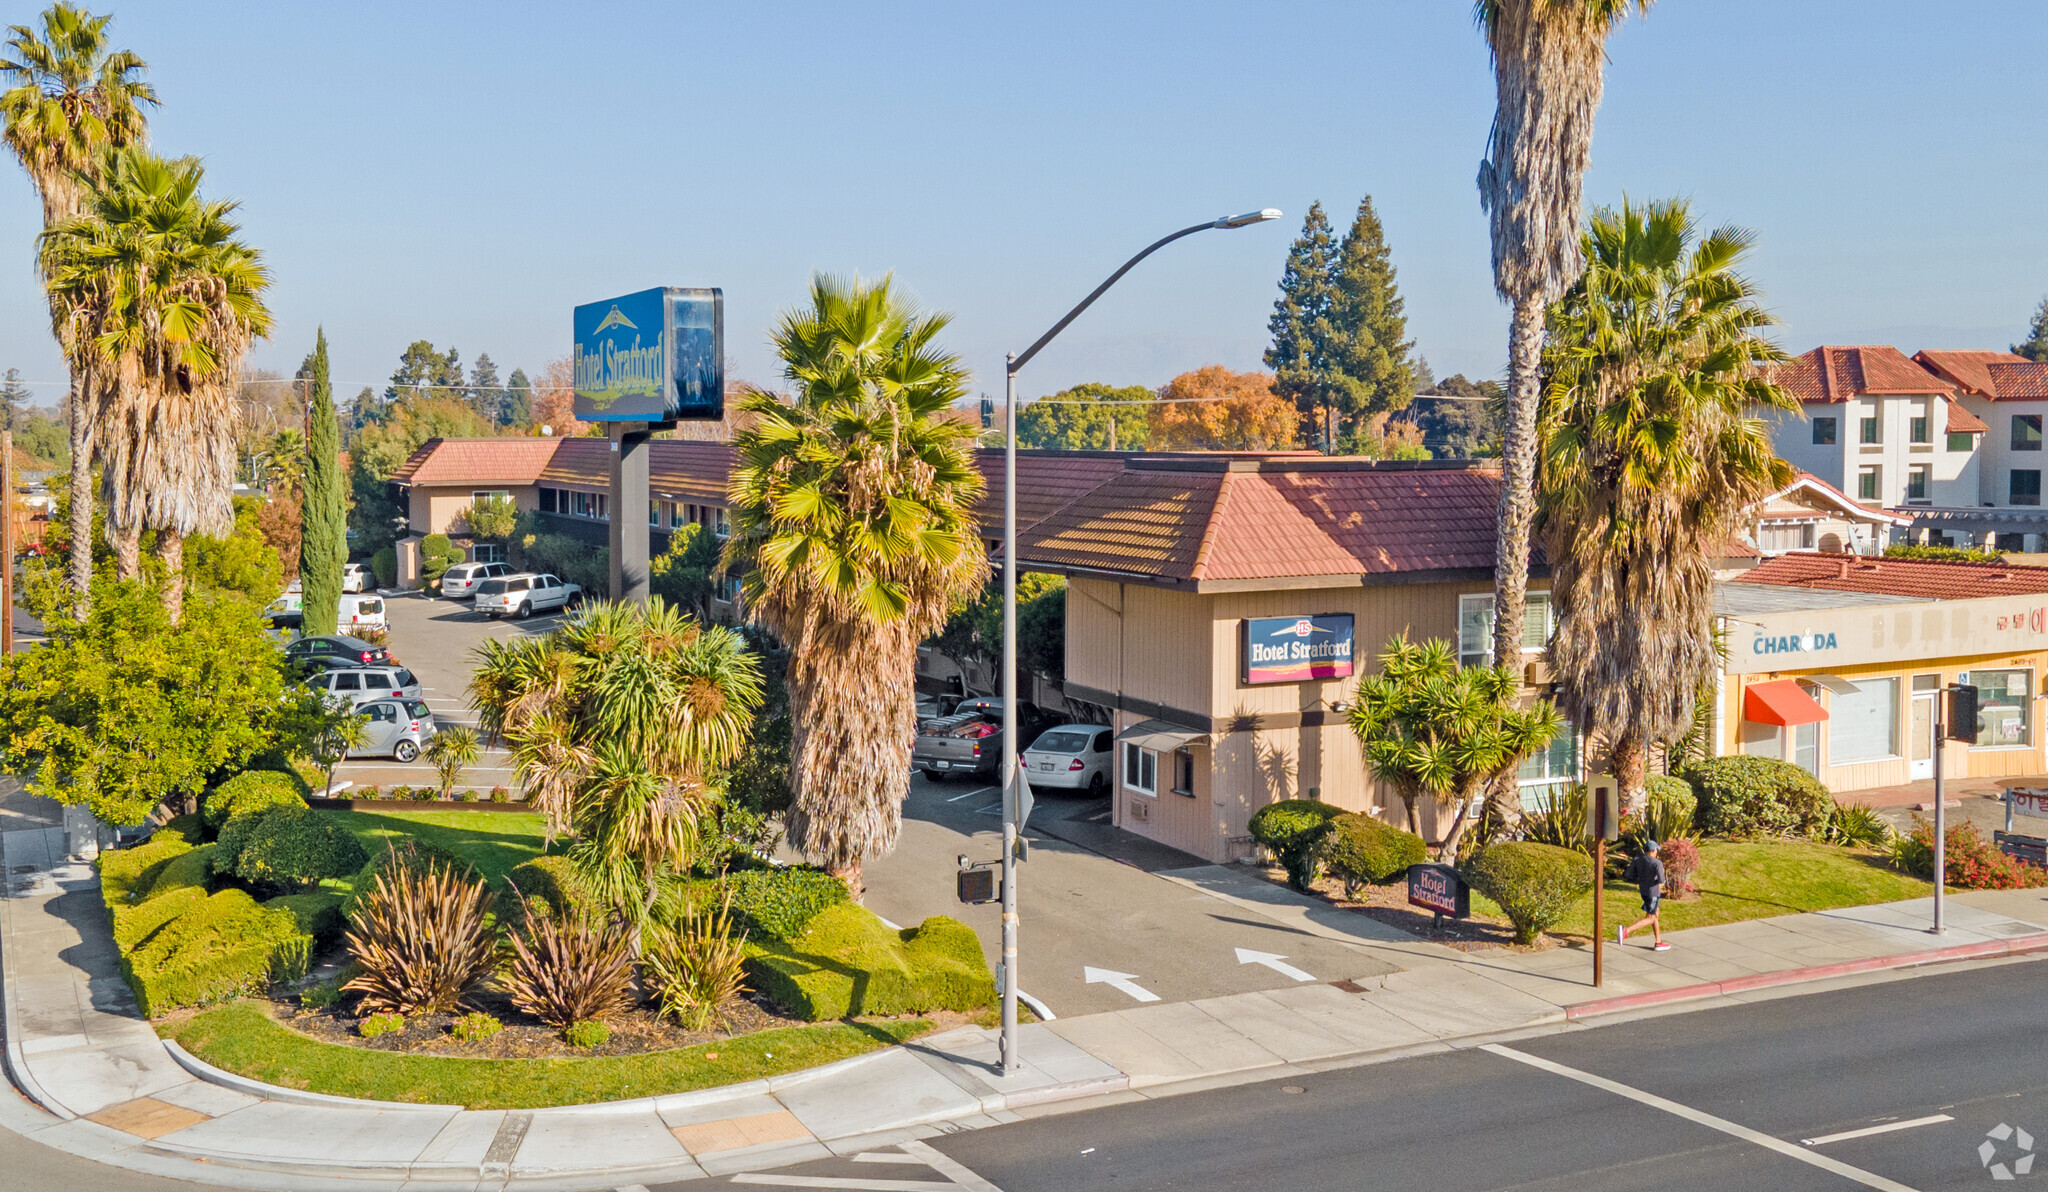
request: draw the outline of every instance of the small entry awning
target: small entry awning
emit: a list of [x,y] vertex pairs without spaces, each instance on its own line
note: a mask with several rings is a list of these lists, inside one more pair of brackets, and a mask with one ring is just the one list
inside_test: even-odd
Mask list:
[[1163,720],[1149,719],[1137,723],[1121,731],[1116,738],[1121,742],[1137,743],[1145,748],[1161,752],[1169,752],[1188,745],[1209,743],[1209,734],[1192,730]]
[[1824,721],[1829,718],[1828,713],[1793,680],[1776,680],[1746,687],[1744,697],[1744,717],[1747,721],[1788,727]]

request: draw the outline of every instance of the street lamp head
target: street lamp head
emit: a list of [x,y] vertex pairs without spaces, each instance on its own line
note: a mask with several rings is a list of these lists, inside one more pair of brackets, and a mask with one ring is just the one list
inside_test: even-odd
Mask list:
[[1279,209],[1267,208],[1262,210],[1217,219],[1211,226],[1218,229],[1234,229],[1281,218],[1282,213]]

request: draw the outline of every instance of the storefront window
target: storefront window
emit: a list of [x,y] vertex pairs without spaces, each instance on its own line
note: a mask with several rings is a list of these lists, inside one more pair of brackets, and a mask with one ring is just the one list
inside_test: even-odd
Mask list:
[[1978,688],[1978,705],[1977,746],[2030,746],[2032,742],[2031,715],[2032,670],[2028,669],[1971,671],[1960,680]]
[[[1461,666],[1491,665],[1492,659],[1493,598],[1490,593],[1460,596],[1459,615],[1459,649]],[[1544,650],[1555,627],[1548,592],[1529,592],[1526,599],[1521,648],[1527,653]]]
[[1828,722],[1830,764],[1839,766],[1898,756],[1898,679],[1880,679],[1853,684],[1855,691],[1833,695]]
[[1123,780],[1125,787],[1147,795],[1156,795],[1156,776],[1157,754],[1134,742],[1126,742],[1124,748]]
[[1578,753],[1576,729],[1567,723],[1545,748],[1523,762],[1516,776],[1524,807],[1534,810],[1549,810],[1557,797],[1568,793],[1578,776]]

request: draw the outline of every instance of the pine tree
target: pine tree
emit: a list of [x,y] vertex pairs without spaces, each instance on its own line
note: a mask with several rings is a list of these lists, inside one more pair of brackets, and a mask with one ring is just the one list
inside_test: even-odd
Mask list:
[[2048,361],[2048,298],[2044,298],[2032,318],[2026,340],[2011,347],[2013,353],[2037,362]]
[[1356,216],[1341,245],[1334,273],[1328,335],[1324,349],[1332,401],[1352,430],[1376,413],[1406,408],[1415,392],[1416,374],[1410,359],[1414,341],[1405,339],[1405,318],[1381,224],[1368,194],[1361,202]]
[[14,429],[20,424],[26,410],[30,408],[32,401],[32,392],[21,379],[18,368],[8,368],[0,382],[0,428]]
[[486,353],[480,353],[471,370],[470,386],[471,390],[470,397],[475,408],[482,417],[495,425],[500,419],[503,400],[503,391],[495,364]]
[[524,427],[532,421],[532,402],[531,383],[522,369],[515,369],[508,380],[504,393],[500,422],[505,426]]
[[340,471],[340,433],[330,385],[327,347],[322,328],[318,334],[310,368],[307,444],[302,511],[302,549],[300,565],[302,586],[303,631],[310,636],[336,633],[344,563],[347,558],[345,480]]
[[1299,237],[1293,243],[1279,287],[1281,292],[1268,325],[1274,340],[1263,359],[1276,373],[1275,389],[1294,404],[1302,420],[1304,442],[1321,442],[1323,415],[1331,401],[1323,342],[1333,297],[1332,280],[1335,264],[1335,247],[1326,217],[1319,201],[1311,205]]

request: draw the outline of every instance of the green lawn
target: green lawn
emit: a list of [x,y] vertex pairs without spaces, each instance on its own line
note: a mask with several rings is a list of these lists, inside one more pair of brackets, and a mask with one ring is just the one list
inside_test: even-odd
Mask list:
[[622,1100],[689,1091],[768,1077],[837,1061],[908,1040],[930,1030],[933,1024],[916,1018],[871,1023],[835,1022],[777,1029],[684,1049],[639,1055],[572,1059],[476,1059],[383,1052],[317,1041],[271,1019],[256,1002],[239,1002],[210,1009],[180,1024],[159,1028],[194,1055],[225,1070],[277,1085],[339,1096],[415,1103],[458,1104],[471,1109],[519,1109]]
[[369,812],[356,810],[323,812],[353,833],[370,853],[378,853],[389,839],[411,837],[445,849],[471,863],[492,884],[497,886],[512,869],[544,851],[545,835],[542,817],[538,813],[465,811],[407,811]]
[[[1692,880],[1700,896],[1684,901],[1666,899],[1660,907],[1663,928],[1673,930],[1779,915],[1909,899],[1931,895],[1933,884],[1901,873],[1874,854],[1828,845],[1794,841],[1748,842],[1702,841],[1700,868]],[[1611,937],[1615,925],[1630,923],[1641,917],[1640,895],[1632,883],[1609,881],[1605,893],[1605,932]],[[1591,936],[1593,900],[1589,894],[1575,914],[1554,928],[1552,934]],[[1475,913],[1482,899],[1474,895]]]

